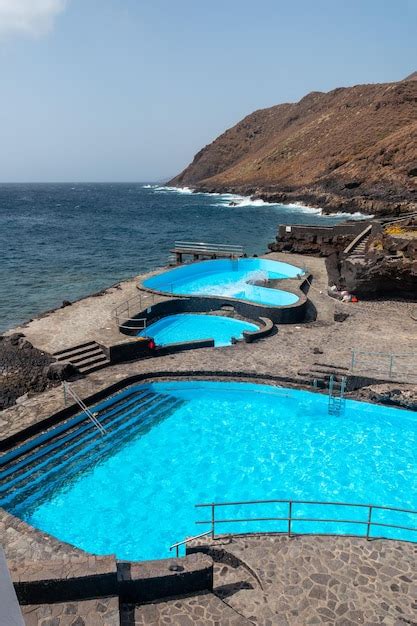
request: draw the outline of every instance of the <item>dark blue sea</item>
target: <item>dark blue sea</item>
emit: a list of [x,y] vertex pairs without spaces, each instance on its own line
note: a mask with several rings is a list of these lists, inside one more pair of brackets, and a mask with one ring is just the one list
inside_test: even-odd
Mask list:
[[[249,254],[266,252],[268,243],[274,240],[278,223],[333,224],[347,216],[323,217],[316,210],[301,207],[268,204],[239,196],[194,194],[187,189],[180,190],[141,183],[126,184],[0,184],[0,332],[60,304],[64,300],[74,300],[124,279],[166,264],[174,240],[194,240],[243,245]],[[232,201],[238,206],[229,206]]]

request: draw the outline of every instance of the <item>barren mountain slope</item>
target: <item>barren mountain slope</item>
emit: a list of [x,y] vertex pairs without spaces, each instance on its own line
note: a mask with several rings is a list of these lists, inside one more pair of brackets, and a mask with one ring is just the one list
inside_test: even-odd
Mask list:
[[327,207],[331,210],[343,209],[376,212],[391,212],[395,210],[410,210],[417,201],[417,80],[407,80],[396,83],[367,85],[336,89],[328,93],[312,92],[295,104],[283,104],[251,114],[198,153],[191,164],[169,184],[192,186],[212,191],[229,190],[283,200],[299,200]]

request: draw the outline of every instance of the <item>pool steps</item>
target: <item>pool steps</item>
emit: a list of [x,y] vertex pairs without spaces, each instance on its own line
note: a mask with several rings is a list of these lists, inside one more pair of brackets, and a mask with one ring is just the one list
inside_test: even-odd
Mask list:
[[84,343],[58,351],[53,354],[57,361],[63,362],[64,361],[69,362],[75,366],[83,375],[88,374],[103,368],[109,365],[110,361],[100,345],[94,341]]
[[183,402],[178,399],[148,391],[132,393],[114,402],[98,413],[98,418],[108,431],[103,437],[85,415],[80,415],[36,438],[31,443],[30,448],[21,446],[2,458],[0,504],[8,508],[19,505],[27,506],[32,501],[39,503],[40,497],[46,498],[50,492],[55,490],[59,483],[68,484],[68,479],[113,454],[120,447],[127,443],[136,427],[138,433],[170,415]]

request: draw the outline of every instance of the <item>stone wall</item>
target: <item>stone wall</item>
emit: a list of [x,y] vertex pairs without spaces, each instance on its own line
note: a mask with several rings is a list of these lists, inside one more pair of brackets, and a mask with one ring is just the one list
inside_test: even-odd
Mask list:
[[359,221],[354,222],[346,222],[332,226],[281,225],[279,227],[276,241],[272,243],[268,246],[271,251],[276,252],[286,252],[327,256],[336,251],[343,251],[346,246],[364,229],[369,222]]

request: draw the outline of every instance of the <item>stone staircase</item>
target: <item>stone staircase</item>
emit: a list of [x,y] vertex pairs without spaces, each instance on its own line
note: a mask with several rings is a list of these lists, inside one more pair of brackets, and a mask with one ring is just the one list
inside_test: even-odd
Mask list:
[[101,346],[94,341],[90,341],[62,350],[58,351],[53,354],[57,361],[62,362],[68,362],[75,366],[81,374],[86,375],[110,365],[110,360],[104,352]]
[[361,259],[365,257],[366,250],[367,246],[371,233],[372,229],[372,225],[368,225],[346,248],[344,251],[344,254],[351,259]]
[[350,256],[360,257],[364,257],[365,255],[367,244],[369,240],[370,236],[369,234],[362,239],[352,251]]

